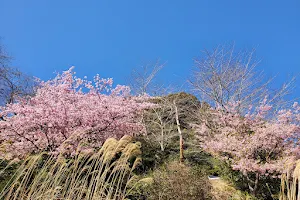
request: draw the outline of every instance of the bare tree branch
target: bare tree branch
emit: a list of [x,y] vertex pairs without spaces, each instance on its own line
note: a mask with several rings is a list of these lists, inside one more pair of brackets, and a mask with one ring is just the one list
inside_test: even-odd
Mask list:
[[15,68],[9,66],[11,59],[4,51],[0,44],[0,105],[3,105],[15,102],[16,98],[17,98],[21,96],[25,96],[34,94],[35,81],[34,81],[33,77],[28,76],[23,73],[19,70]]
[[206,50],[204,52],[204,56],[200,59],[195,60],[196,69],[193,73],[193,77],[189,81],[192,86],[194,91],[200,95],[202,99],[214,106],[220,106],[225,109],[229,102],[239,102],[239,111],[242,111],[249,108],[247,106],[256,104],[267,96],[269,101],[270,102],[279,107],[286,103],[284,97],[289,94],[296,79],[294,78],[279,89],[275,90],[270,90],[270,84],[274,78],[266,79],[263,73],[256,70],[259,62],[255,61],[254,57],[255,49],[249,52],[245,51],[238,52],[234,52],[234,47],[228,48],[221,46],[210,52]]
[[140,95],[145,94],[156,94],[156,91],[160,91],[162,86],[163,85],[156,84],[155,79],[158,73],[164,66],[164,64],[159,64],[161,63],[157,62],[153,65],[146,65],[139,68],[134,69],[131,74],[131,76],[129,81],[129,85],[134,94]]

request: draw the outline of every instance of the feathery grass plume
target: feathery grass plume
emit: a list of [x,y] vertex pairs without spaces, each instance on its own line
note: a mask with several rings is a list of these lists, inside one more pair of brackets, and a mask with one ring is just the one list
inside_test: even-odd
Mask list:
[[78,200],[87,199],[92,200],[97,199],[116,199],[120,200],[126,198],[127,185],[133,177],[133,171],[140,161],[141,152],[139,143],[133,143],[131,136],[125,136],[118,141],[111,138],[106,140],[102,147],[99,151],[92,153],[78,150],[76,155],[71,158],[66,157],[62,153],[56,156],[43,153],[30,156],[25,160],[21,164],[11,181],[3,190],[0,194],[0,199],[15,200],[55,200],[59,199],[72,200]]
[[281,182],[280,196],[279,199],[282,200],[300,200],[300,160],[298,160],[294,169],[295,170],[292,170],[294,166],[290,164],[290,165],[287,166],[287,172],[283,174],[282,173]]

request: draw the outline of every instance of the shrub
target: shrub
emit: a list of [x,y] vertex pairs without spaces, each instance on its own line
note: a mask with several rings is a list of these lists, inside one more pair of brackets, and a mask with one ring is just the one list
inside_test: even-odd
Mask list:
[[[139,187],[139,195],[138,199],[143,199],[155,200],[159,199],[164,200],[176,200],[180,199],[199,200],[211,199],[211,186],[205,174],[201,171],[191,167],[181,164],[177,162],[172,162],[154,171],[152,175],[152,180],[151,182],[148,176],[146,179],[148,184],[145,185],[148,187]],[[143,178],[139,183],[145,183]]]

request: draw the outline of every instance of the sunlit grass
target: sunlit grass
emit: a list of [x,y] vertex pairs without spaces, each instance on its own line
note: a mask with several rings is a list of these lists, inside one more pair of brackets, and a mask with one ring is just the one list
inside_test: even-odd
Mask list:
[[132,172],[141,161],[140,143],[133,143],[131,136],[125,136],[118,141],[112,138],[107,140],[99,151],[92,153],[79,153],[73,158],[67,158],[62,154],[55,156],[50,156],[46,153],[42,153],[28,157],[20,166],[9,183],[0,194],[0,199],[8,199],[21,200],[26,199],[43,200],[47,199],[52,200],[65,199],[63,200],[102,199],[125,199],[128,184],[133,176]]
[[[287,173],[283,174],[282,175],[281,179],[281,183],[280,200],[300,200],[300,161],[298,161],[294,170],[295,171],[288,170]],[[290,167],[289,167],[286,169],[290,169]]]

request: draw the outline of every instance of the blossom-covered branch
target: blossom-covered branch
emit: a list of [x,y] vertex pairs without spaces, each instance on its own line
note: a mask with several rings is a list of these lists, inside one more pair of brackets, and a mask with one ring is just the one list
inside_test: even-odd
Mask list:
[[100,147],[105,140],[110,137],[120,138],[126,134],[132,135],[144,132],[144,127],[141,122],[140,114],[143,109],[151,106],[143,100],[147,97],[134,97],[129,95],[130,91],[129,87],[118,85],[114,88],[112,87],[113,79],[103,79],[98,75],[95,76],[93,81],[76,77],[72,67],[70,69],[58,75],[52,80],[45,82],[40,81],[40,86],[37,90],[36,95],[30,98],[22,98],[16,103],[7,105],[6,107],[1,108],[1,114],[5,120],[0,122],[1,154],[6,158],[23,157],[29,153],[41,151],[49,151],[55,153],[62,151],[66,151],[66,153],[73,154],[78,150],[78,143],[84,149],[88,149]]

